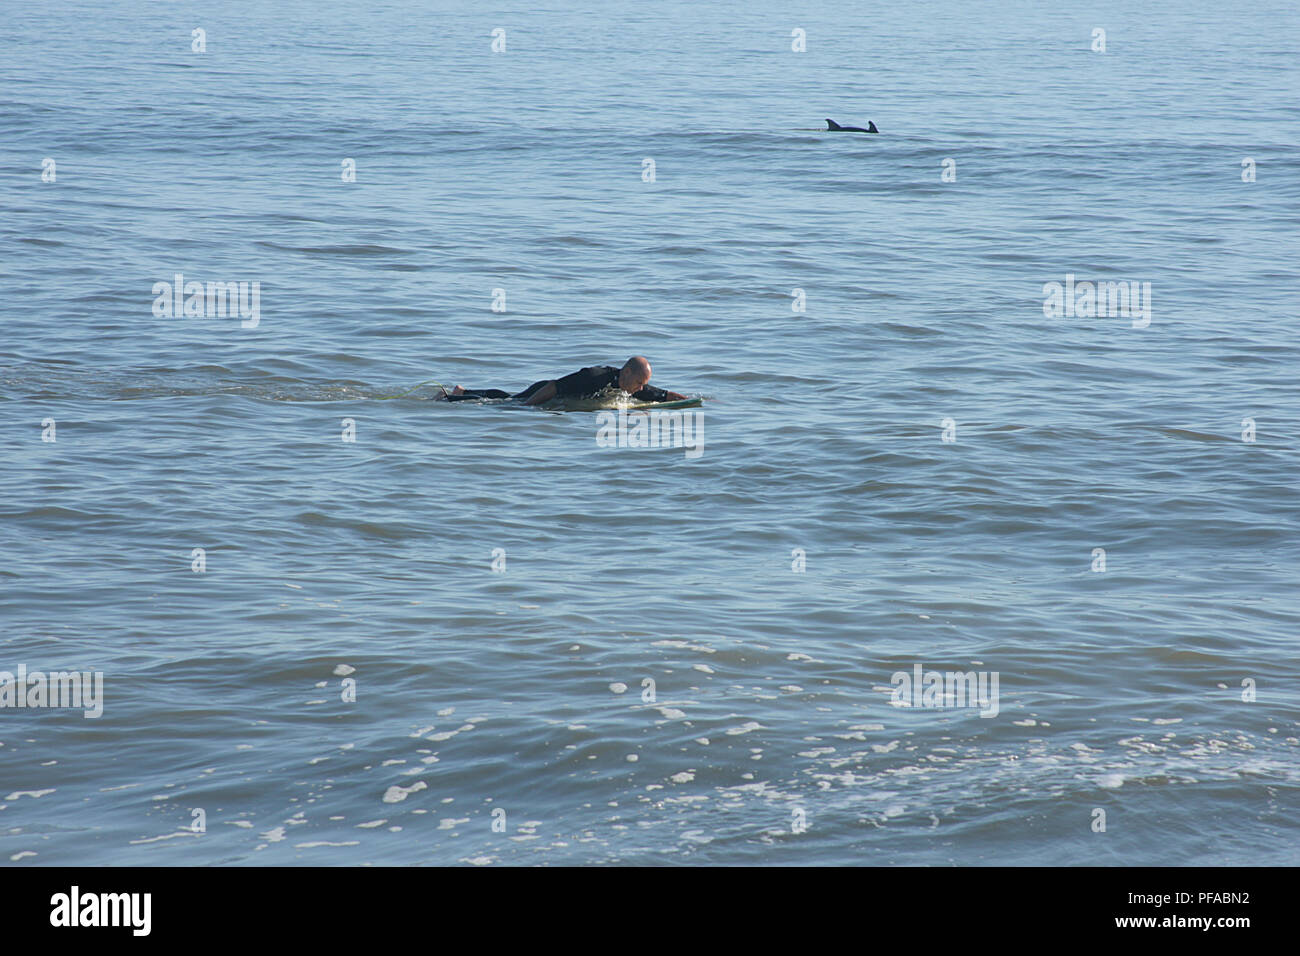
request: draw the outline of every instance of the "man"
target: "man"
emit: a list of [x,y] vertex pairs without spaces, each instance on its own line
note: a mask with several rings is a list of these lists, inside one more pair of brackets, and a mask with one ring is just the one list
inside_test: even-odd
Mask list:
[[592,397],[606,389],[616,387],[643,402],[660,402],[686,399],[684,395],[648,385],[651,374],[651,365],[643,356],[633,356],[620,368],[609,366],[587,367],[556,380],[543,380],[512,396],[499,389],[468,390],[456,385],[449,394],[444,390],[443,398],[448,401],[460,401],[486,398],[497,399],[511,398],[528,405],[539,405],[556,398],[571,399]]

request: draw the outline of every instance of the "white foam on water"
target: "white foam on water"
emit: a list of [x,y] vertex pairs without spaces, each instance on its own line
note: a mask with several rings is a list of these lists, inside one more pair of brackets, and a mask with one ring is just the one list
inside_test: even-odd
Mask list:
[[140,845],[153,843],[172,839],[180,837],[198,837],[203,834],[188,830],[183,830],[150,838],[128,841],[132,845]]
[[397,803],[403,801],[411,794],[427,788],[427,784],[423,781],[417,781],[409,787],[404,788],[399,785],[392,785],[387,789],[382,798],[384,803]]

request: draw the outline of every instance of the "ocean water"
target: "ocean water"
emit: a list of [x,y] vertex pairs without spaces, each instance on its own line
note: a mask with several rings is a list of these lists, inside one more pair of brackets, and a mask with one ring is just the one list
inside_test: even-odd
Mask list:
[[[1098,4],[1082,12],[1047,3],[547,3],[517,5],[325,2],[4,4],[0,72],[0,670],[100,672],[103,711],[0,707],[0,861],[6,865],[709,864],[1295,864],[1300,861],[1300,498],[1297,494],[1300,13],[1291,2]],[[435,403],[425,380],[509,389],[634,354],[651,359],[655,384],[703,398],[696,449],[600,445],[597,413]],[[258,283],[245,315],[167,315],[154,288],[180,273],[188,281]],[[1150,288],[1135,315],[1049,314],[1044,286],[1070,278]],[[935,706],[894,693],[916,669],[998,677],[986,706]],[[880,136],[822,132],[825,119],[880,128]]]

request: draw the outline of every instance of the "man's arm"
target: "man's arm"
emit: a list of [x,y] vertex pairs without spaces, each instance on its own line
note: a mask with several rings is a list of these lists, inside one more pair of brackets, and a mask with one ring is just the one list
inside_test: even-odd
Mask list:
[[548,381],[522,401],[527,405],[538,405],[549,401],[555,397],[557,390],[555,381]]
[[678,393],[658,388],[654,386],[645,385],[632,396],[643,402],[659,402],[683,400],[688,397]]

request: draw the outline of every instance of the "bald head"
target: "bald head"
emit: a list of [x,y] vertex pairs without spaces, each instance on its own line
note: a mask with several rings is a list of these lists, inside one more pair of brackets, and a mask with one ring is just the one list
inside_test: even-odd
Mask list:
[[651,377],[651,367],[647,359],[641,356],[630,357],[619,372],[619,388],[630,394],[634,393],[646,385]]

